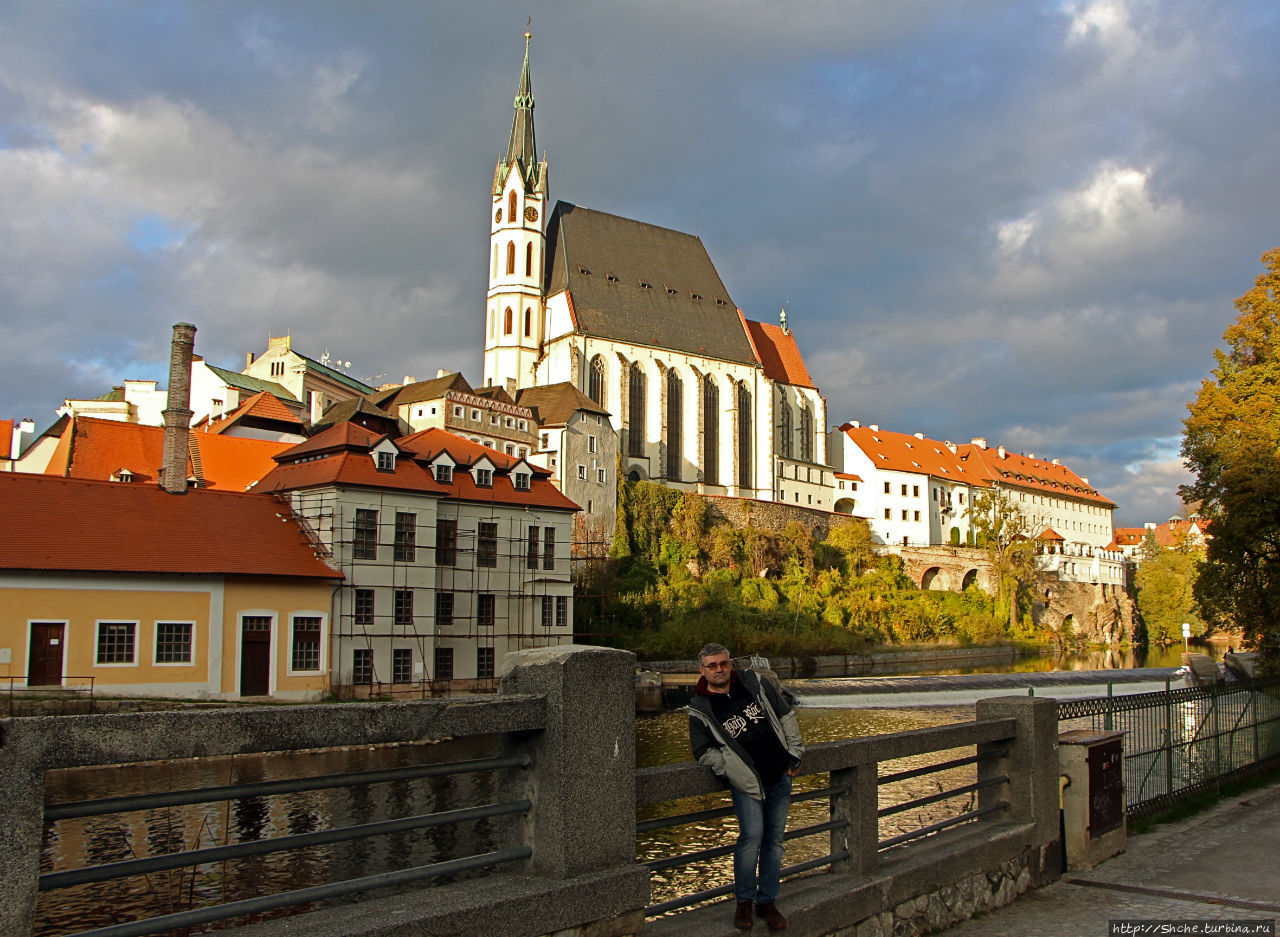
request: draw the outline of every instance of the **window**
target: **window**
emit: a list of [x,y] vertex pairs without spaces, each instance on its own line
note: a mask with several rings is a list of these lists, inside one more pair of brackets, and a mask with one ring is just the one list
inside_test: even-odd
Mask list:
[[491,488],[493,475],[492,469],[484,468],[475,468],[475,483],[478,487]]
[[435,674],[435,680],[452,680],[454,671],[453,662],[453,648],[445,647],[437,647],[434,652]]
[[490,419],[490,423],[493,425],[500,425],[500,418],[495,414],[491,414]]
[[813,419],[811,411],[806,406],[801,412],[800,435],[800,456],[803,461],[809,462],[813,461]]
[[[511,307],[506,307],[504,313],[504,330],[503,334],[508,336],[512,334],[513,330],[513,313]],[[477,412],[473,410],[473,419],[478,418]]]
[[413,659],[413,648],[393,648],[393,683],[412,683]]
[[377,559],[377,525],[378,511],[370,509],[356,509],[353,554],[355,559]]
[[568,626],[568,599],[564,596],[556,596],[556,626],[562,628]]
[[914,485],[912,487],[912,496],[919,498],[919,487]]
[[163,664],[192,663],[193,624],[189,622],[156,622],[155,663]]
[[524,336],[529,338],[532,334],[532,311],[530,307],[526,307],[524,315]]
[[537,569],[539,558],[539,528],[536,526],[531,526],[528,531],[527,544],[527,552],[526,565],[528,569]]
[[888,482],[884,482],[884,492],[886,495],[891,493],[891,484]]
[[597,438],[593,435],[588,435],[588,448],[590,453],[597,453]]
[[667,443],[666,474],[669,479],[679,480],[681,475],[682,461],[683,419],[682,415],[683,395],[683,383],[678,374],[673,368],[667,371],[667,404],[666,421]]
[[492,594],[482,593],[477,595],[477,626],[492,628],[496,625],[496,596]]
[[920,511],[913,511],[913,520],[919,523],[920,519]]
[[907,494],[908,487],[905,483],[900,486],[900,491],[901,495],[905,497]]
[[398,590],[394,590],[394,621],[396,625],[412,626],[414,621],[413,603],[414,595],[412,590]]
[[628,442],[627,451],[630,456],[644,456],[645,429],[646,381],[645,376],[635,364],[630,369],[628,388],[628,407],[629,405],[627,436]]
[[526,491],[530,490],[530,473],[521,472],[513,475],[513,485],[516,490],[522,491]]
[[495,675],[495,653],[493,647],[477,647],[477,678],[482,679],[492,679]]
[[320,671],[320,644],[321,618],[317,616],[295,616],[292,622],[291,671]]
[[544,628],[551,628],[553,624],[553,600],[551,596],[543,596],[541,599],[541,623]]
[[352,684],[371,684],[373,680],[373,652],[371,648],[357,648],[353,650],[352,665]]
[[527,431],[527,421],[523,419],[519,419],[517,425],[518,429],[521,431]]
[[752,463],[752,399],[750,390],[745,383],[739,383],[737,391],[738,431],[739,487],[750,488],[753,482]]
[[[531,241],[526,246],[526,265],[525,276],[530,278],[533,274],[533,245]],[[527,330],[525,334],[529,334]]]
[[[506,275],[513,275],[515,272],[515,261],[516,253],[514,241],[509,241],[507,246],[506,263]],[[508,308],[508,317],[511,311]],[[506,334],[510,334],[509,328]],[[508,318],[508,322],[511,320]]]
[[508,194],[508,201],[507,218],[508,222],[513,224],[518,222],[517,207],[517,195],[514,187]]
[[602,468],[597,469],[597,479],[598,483],[602,484],[606,483],[607,477],[606,470]]
[[587,471],[585,465],[579,464],[577,467],[577,476],[579,480],[585,480],[587,477]]
[[480,522],[478,526],[477,543],[477,566],[493,568],[497,567],[497,524],[493,522]]
[[549,526],[544,528],[543,537],[543,566],[544,570],[553,570],[555,565],[555,529]]
[[602,356],[596,355],[591,361],[588,373],[588,396],[595,402],[603,405],[605,393],[605,363]]
[[783,457],[788,458],[793,457],[792,430],[792,415],[791,408],[784,398],[780,403],[779,425],[780,441],[780,449]]
[[901,510],[901,519],[907,522],[909,514],[907,510]]
[[101,664],[135,664],[136,622],[99,622],[98,629],[96,663]]
[[711,485],[718,485],[718,459],[719,455],[718,442],[719,415],[718,388],[711,374],[707,374],[703,380],[704,465],[703,470],[704,483]]
[[448,519],[438,519],[436,530],[436,564],[444,566],[452,566],[456,564],[457,520]]
[[453,466],[448,464],[438,464],[434,466],[436,482],[443,484],[449,484],[452,482],[453,470]]
[[470,412],[470,420],[478,422],[481,420],[481,415],[479,409],[472,408]]
[[416,554],[416,514],[412,513],[397,512],[395,516],[395,525],[393,555],[395,562],[414,562]]
[[435,619],[437,627],[451,627],[454,622],[454,610],[455,598],[453,592],[438,591],[435,595]]
[[885,507],[884,512],[884,520],[891,520],[891,509]]
[[370,625],[374,624],[375,594],[373,589],[356,589],[354,601],[354,625]]
[[464,408],[456,404],[453,408],[453,417],[461,419],[464,415]]
[[384,451],[377,451],[377,469],[380,471],[395,471],[396,456],[394,452]]
[[509,416],[505,418],[504,425],[508,428],[513,428],[514,424],[514,421],[512,417]]

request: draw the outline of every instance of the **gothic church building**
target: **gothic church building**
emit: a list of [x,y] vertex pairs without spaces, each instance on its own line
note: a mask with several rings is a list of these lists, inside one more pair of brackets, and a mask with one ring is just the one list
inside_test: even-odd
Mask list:
[[484,384],[520,388],[568,382],[608,410],[618,434],[623,470],[629,480],[651,479],[681,489],[764,500],[787,500],[829,510],[830,468],[826,466],[825,401],[810,377],[783,313],[780,326],[747,320],[737,307],[698,237],[563,202],[550,204],[546,161],[536,159],[528,33],[508,148],[494,172],[491,211],[491,252],[485,328]]

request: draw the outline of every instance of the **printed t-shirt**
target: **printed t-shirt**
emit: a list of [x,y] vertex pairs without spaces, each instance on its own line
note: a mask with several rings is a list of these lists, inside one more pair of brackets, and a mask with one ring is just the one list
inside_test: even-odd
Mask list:
[[709,693],[709,699],[712,710],[726,737],[733,740],[743,748],[759,774],[763,785],[768,788],[779,780],[790,763],[791,757],[777,736],[762,705],[742,684],[735,675],[731,682],[729,694]]

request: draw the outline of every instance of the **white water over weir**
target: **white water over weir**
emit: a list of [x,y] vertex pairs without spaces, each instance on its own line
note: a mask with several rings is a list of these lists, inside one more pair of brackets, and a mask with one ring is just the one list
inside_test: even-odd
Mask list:
[[1175,668],[1143,668],[1119,670],[1052,671],[1042,672],[787,680],[784,684],[802,707],[842,708],[912,708],[974,704],[978,699],[1010,695],[1035,696],[1069,699],[1151,692],[1167,689]]

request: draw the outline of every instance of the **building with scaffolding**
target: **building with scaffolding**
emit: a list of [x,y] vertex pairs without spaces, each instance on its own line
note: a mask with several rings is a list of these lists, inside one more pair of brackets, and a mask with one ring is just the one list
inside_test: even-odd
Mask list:
[[518,649],[572,643],[572,588],[569,552],[576,505],[553,486],[547,470],[436,428],[398,437],[394,419],[381,427],[366,420],[367,426],[343,422],[276,456],[277,466],[262,479],[256,490],[286,494],[296,512],[306,520],[345,578],[333,601],[330,671],[333,690],[344,695],[418,695],[450,689],[482,689],[492,687],[504,654]]

